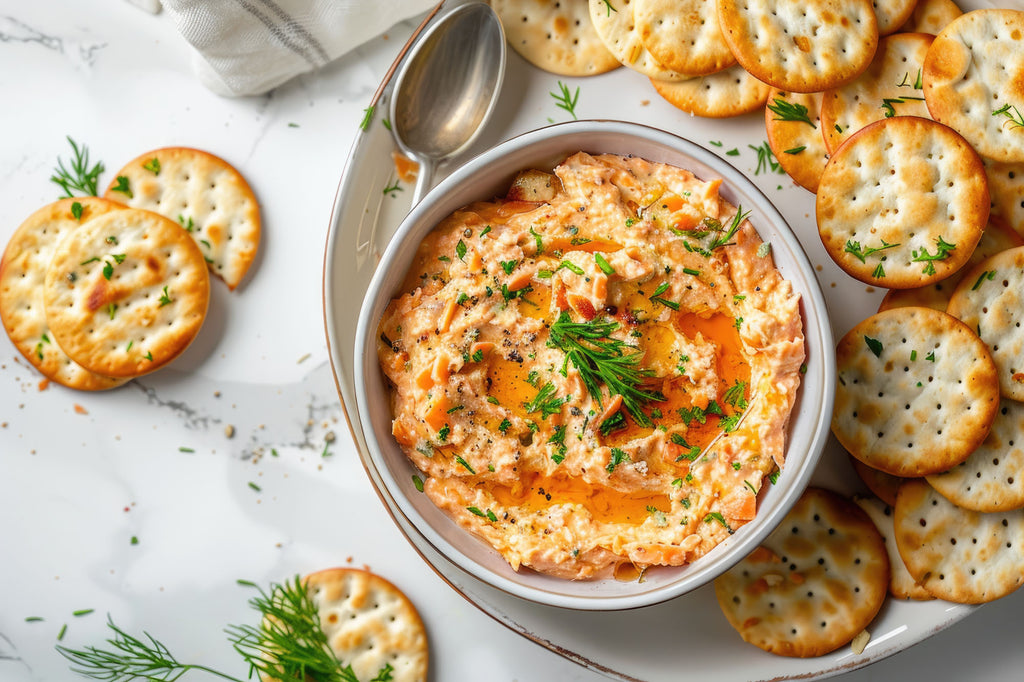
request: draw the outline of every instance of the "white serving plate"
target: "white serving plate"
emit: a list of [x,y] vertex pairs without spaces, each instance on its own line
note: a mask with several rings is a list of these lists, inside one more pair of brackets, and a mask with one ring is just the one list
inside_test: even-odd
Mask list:
[[[817,679],[858,668],[903,650],[967,616],[975,608],[941,601],[919,602],[888,601],[872,625],[870,643],[858,656],[846,646],[828,656],[809,659],[775,657],[741,641],[720,613],[712,589],[704,588],[658,605],[617,612],[587,612],[538,605],[482,583],[444,557],[430,539],[419,533],[385,489],[381,475],[369,456],[355,401],[355,329],[361,302],[376,265],[392,234],[409,210],[410,186],[385,194],[397,179],[391,156],[396,144],[379,116],[356,139],[340,183],[328,235],[324,259],[324,309],[326,333],[335,377],[352,433],[371,482],[402,532],[433,569],[466,599],[510,629],[584,666],[621,679],[676,680],[682,669],[695,680],[732,680]],[[673,108],[658,96],[645,78],[624,68],[596,77],[573,79],[544,73],[510,52],[501,98],[486,131],[461,162],[491,145],[524,132],[571,118],[552,97],[562,83],[579,93],[576,113],[579,118],[628,120],[660,128],[690,140],[725,158],[747,175],[781,211],[813,264],[825,298],[835,339],[876,310],[883,291],[856,282],[836,267],[821,246],[814,221],[814,196],[781,175],[758,169],[754,148],[766,141],[762,114],[722,120],[694,118]],[[830,437],[811,482],[849,494],[863,490],[843,449]],[[437,182],[453,170],[451,166],[438,170]],[[386,111],[387,92],[377,111]]]

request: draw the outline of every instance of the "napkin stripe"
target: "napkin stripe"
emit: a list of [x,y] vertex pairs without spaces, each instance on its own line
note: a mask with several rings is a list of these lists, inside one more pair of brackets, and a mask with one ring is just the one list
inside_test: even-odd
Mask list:
[[[320,67],[331,60],[320,43],[297,21],[276,3],[271,0],[237,0],[238,4],[267,28],[273,37],[285,47],[299,56],[313,67]],[[257,4],[262,5],[275,16],[268,16]]]

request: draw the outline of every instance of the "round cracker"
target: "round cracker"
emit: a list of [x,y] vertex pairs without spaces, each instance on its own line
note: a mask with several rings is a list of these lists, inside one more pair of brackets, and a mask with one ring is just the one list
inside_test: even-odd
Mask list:
[[969,12],[957,18],[937,35],[924,63],[924,94],[931,117],[954,128],[976,148],[979,153],[998,161],[1024,162],[1024,34],[1024,11],[987,9]]
[[223,280],[232,291],[237,287],[254,261],[261,238],[261,223],[258,203],[252,190],[242,175],[226,161],[207,152],[185,147],[171,147],[151,151],[141,155],[124,166],[104,194],[105,198],[158,213],[178,223],[190,233],[206,259],[211,272]]
[[868,66],[875,52],[878,40],[877,21],[869,0],[811,0],[795,3],[778,0],[717,0],[720,24],[727,43],[741,65],[759,79],[782,90],[800,92],[815,92],[838,86],[852,80]]
[[508,43],[518,54],[537,67],[554,74],[579,77],[604,73],[622,66],[606,47],[594,28],[590,15],[588,0],[565,0],[555,3],[544,0],[491,0],[491,5],[500,18]]
[[359,680],[379,679],[379,673],[391,665],[389,680],[396,682],[426,682],[428,675],[428,641],[425,627],[415,607],[402,591],[383,577],[365,570],[350,568],[331,568],[312,573],[303,580],[317,608],[322,628],[332,651],[343,664],[350,665]]
[[907,599],[923,601],[935,599],[932,595],[914,580],[907,569],[899,553],[895,537],[893,504],[888,504],[880,499],[872,497],[855,497],[854,501],[871,519],[882,536],[885,543],[890,565],[890,574],[889,591],[892,596],[899,599]]
[[47,320],[56,341],[72,359],[90,371],[113,377],[134,377],[156,370],[177,357],[194,340],[206,316],[209,298],[209,277],[204,257],[190,235],[169,219],[147,210],[126,208],[98,216],[71,231],[57,244],[46,274],[43,294]]
[[790,93],[773,88],[769,93],[765,110],[765,126],[769,145],[778,162],[795,182],[811,192],[817,192],[821,176],[829,157],[822,134],[820,112],[822,97],[821,93]]
[[70,388],[89,391],[104,390],[122,385],[128,379],[108,377],[91,372],[72,360],[55,341],[47,323],[43,295],[46,272],[58,241],[86,221],[108,212],[124,209],[120,204],[93,197],[62,199],[41,208],[26,219],[10,238],[0,263],[0,317],[7,333],[14,345],[31,364],[47,378]]
[[640,32],[634,19],[634,0],[616,0],[610,3],[603,0],[589,0],[589,10],[592,22],[601,40],[620,63],[646,76],[663,80],[684,80],[685,76],[670,69],[659,63],[644,45]]
[[847,332],[836,346],[838,381],[831,425],[833,433],[850,454],[870,466],[895,476],[912,477],[942,472],[962,462],[986,438],[998,408],[999,394],[995,365],[984,343],[964,324],[947,313],[926,308],[907,307],[874,314]]
[[983,157],[990,194],[992,212],[1006,220],[1013,229],[1024,238],[1024,163],[1006,162],[998,162]]
[[878,310],[881,311],[903,306],[921,306],[933,308],[937,310],[946,311],[951,297],[958,284],[972,267],[986,258],[1007,249],[1024,245],[1024,239],[997,216],[990,215],[988,223],[977,246],[967,264],[955,273],[945,279],[922,287],[905,289],[894,289],[887,292],[880,303]]
[[1013,400],[1024,401],[1024,246],[1000,252],[986,259],[967,272],[952,295],[947,311],[977,332],[990,351],[998,371],[999,383],[1002,395]]
[[963,463],[946,472],[926,477],[928,482],[945,497],[958,506],[980,512],[1008,511],[1024,507],[1024,403],[1012,400],[1003,399],[995,420],[987,438]]
[[891,35],[881,39],[874,57],[867,69],[851,82],[841,87],[828,90],[823,94],[821,109],[822,131],[827,148],[833,153],[850,136],[872,122],[898,115],[930,117],[922,95],[922,65],[934,36],[919,33]]
[[860,479],[871,492],[887,505],[895,505],[896,496],[899,488],[906,479],[889,474],[870,466],[850,454],[849,458],[854,469]]
[[1024,580],[1024,509],[1010,512],[983,513],[967,510],[954,505],[923,480],[911,480],[901,487],[894,510],[894,525],[898,549],[911,576],[930,593],[939,598],[958,603],[983,603],[1002,597],[1016,590]]
[[884,601],[889,581],[889,562],[884,541],[870,518],[852,502],[834,492],[814,487],[807,489],[783,521],[761,546],[714,582],[716,598],[730,625],[747,641],[767,651],[784,656],[807,657],[823,655],[849,642],[872,621]]
[[872,6],[876,16],[879,35],[884,36],[897,32],[910,18],[917,4],[917,0],[872,0]]
[[765,105],[770,87],[752,76],[741,67],[737,65],[706,76],[680,81],[650,80],[657,93],[674,106],[688,113],[702,117],[721,118],[736,116],[758,110]]
[[820,181],[816,204],[818,231],[827,252],[844,271],[861,281],[890,288],[920,287],[945,278],[966,264],[980,239],[989,215],[989,197],[981,159],[963,138],[950,128],[920,117],[898,116],[871,123],[848,139],[831,157]]
[[963,13],[953,0],[918,0],[907,22],[900,28],[900,32],[920,32],[936,35],[951,22]]
[[634,0],[634,18],[643,43],[656,61],[665,67],[686,76],[701,76],[720,71],[737,63],[724,38],[718,22],[715,0]]

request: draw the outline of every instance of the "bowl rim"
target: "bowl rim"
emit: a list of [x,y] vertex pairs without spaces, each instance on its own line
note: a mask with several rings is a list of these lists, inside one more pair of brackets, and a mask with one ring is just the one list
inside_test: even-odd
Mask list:
[[[651,126],[616,120],[579,120],[543,127],[507,139],[463,164],[431,190],[419,204],[415,205],[392,235],[369,282],[360,307],[353,351],[356,406],[362,424],[368,457],[394,507],[429,544],[462,571],[503,592],[545,605],[584,610],[617,610],[639,608],[677,597],[710,582],[753,550],[779,524],[808,484],[828,440],[835,389],[834,343],[823,293],[806,252],[785,218],[758,187],[730,163],[684,137]],[[484,189],[466,189],[463,183],[470,183],[483,172],[500,166],[510,182],[514,173],[529,166],[542,166],[536,159],[544,155],[553,164],[586,145],[568,143],[584,137],[629,139],[660,148],[666,155],[685,157],[705,166],[723,179],[722,194],[738,191],[752,198],[763,217],[754,225],[762,235],[770,226],[773,240],[782,239],[792,260],[791,268],[800,273],[803,286],[796,289],[801,296],[801,306],[808,357],[806,365],[818,379],[816,395],[810,397],[805,373],[789,424],[786,449],[787,459],[785,486],[771,490],[773,506],[765,511],[759,507],[758,516],[700,560],[678,569],[689,573],[653,589],[619,595],[568,594],[520,582],[488,569],[451,543],[416,510],[392,471],[374,425],[374,401],[368,389],[368,376],[379,372],[374,343],[377,320],[394,291],[387,288],[390,265],[403,250],[414,249],[425,234],[451,212],[475,199],[490,198]],[[793,426],[808,398],[816,412],[813,423],[802,421],[810,431],[803,450],[791,459]],[[479,544],[481,551],[497,552],[446,516],[453,527]],[[543,582],[554,580],[559,584],[599,584],[604,581],[566,581],[545,576]],[[399,453],[407,465],[412,466],[404,453]],[[808,315],[819,323],[809,326]],[[684,161],[668,161],[684,168]]]

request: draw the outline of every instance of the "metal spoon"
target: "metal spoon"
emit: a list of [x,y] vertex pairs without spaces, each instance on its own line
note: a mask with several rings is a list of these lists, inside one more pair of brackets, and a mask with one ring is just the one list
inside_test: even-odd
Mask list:
[[505,68],[506,52],[505,37],[498,17],[487,3],[475,2],[458,7],[445,15],[427,31],[408,57],[397,76],[390,104],[392,131],[401,150],[420,164],[413,196],[413,205],[417,204],[430,187],[433,174],[437,165],[467,149],[476,138],[496,104]]

